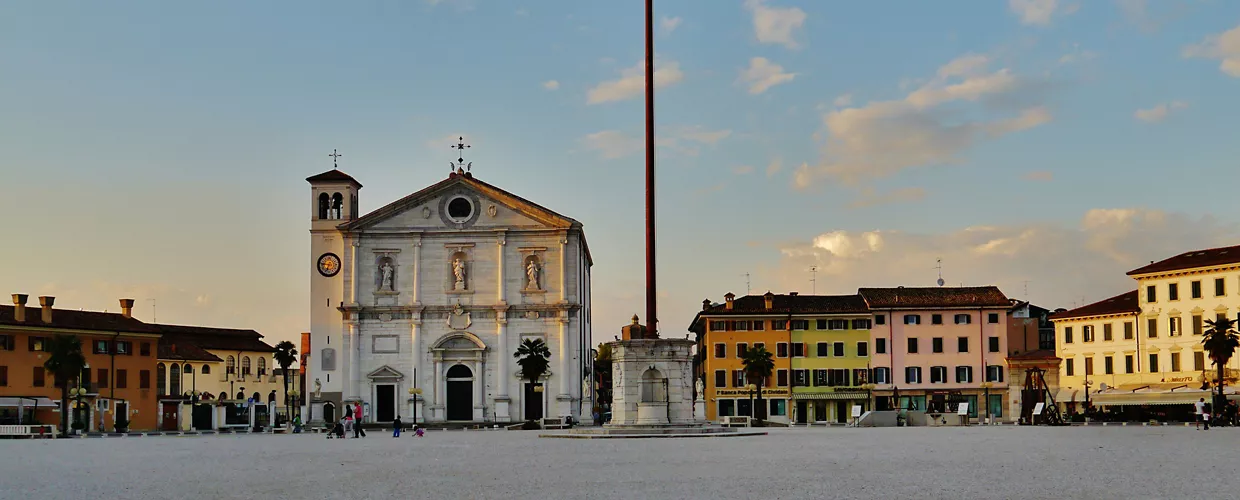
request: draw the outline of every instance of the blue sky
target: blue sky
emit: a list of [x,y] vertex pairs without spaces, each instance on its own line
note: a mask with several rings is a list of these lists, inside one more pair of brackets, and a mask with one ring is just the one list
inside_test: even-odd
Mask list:
[[[679,336],[704,298],[744,292],[747,272],[755,292],[850,293],[858,286],[930,285],[940,258],[949,284],[998,284],[1011,296],[1067,308],[1124,291],[1131,267],[1197,247],[1237,243],[1238,144],[1232,124],[1240,112],[1240,4],[1220,1],[866,2],[666,0],[658,3],[658,174],[662,331]],[[643,307],[641,105],[642,9],[641,2],[415,0],[372,2],[215,2],[210,5],[157,2],[11,2],[0,5],[0,210],[7,215],[3,280],[10,293],[53,294],[62,307],[115,310],[120,296],[139,298],[138,315],[148,319],[154,298],[159,321],[255,328],[278,340],[307,329],[308,218],[304,178],[332,167],[327,154],[338,147],[341,168],[363,182],[362,210],[370,211],[446,176],[453,136],[466,135],[476,176],[584,222],[595,260],[595,339],[604,340]]]

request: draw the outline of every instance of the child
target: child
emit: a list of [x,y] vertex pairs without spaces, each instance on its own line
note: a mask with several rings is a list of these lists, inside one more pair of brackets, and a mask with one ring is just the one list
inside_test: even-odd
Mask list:
[[400,437],[400,435],[402,424],[401,420],[399,415],[397,415],[393,423],[393,437],[396,438]]
[[423,437],[424,433],[423,429],[419,426],[415,424],[414,428],[415,436],[421,438],[419,437]]

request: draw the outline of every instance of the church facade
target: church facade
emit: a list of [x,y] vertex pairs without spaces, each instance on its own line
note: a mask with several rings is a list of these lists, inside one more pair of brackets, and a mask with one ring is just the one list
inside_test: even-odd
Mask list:
[[[364,215],[358,214],[360,182],[337,169],[307,178],[311,188],[310,303],[311,326],[306,395],[311,423],[338,419],[345,404],[363,404],[367,422],[390,422],[398,415],[403,421],[434,422],[513,422],[544,417],[580,416],[590,413],[587,378],[590,367],[590,277],[592,261],[580,223],[473,177],[459,168],[442,181]],[[525,338],[543,339],[550,349],[549,370],[536,385],[522,379],[514,352]]]

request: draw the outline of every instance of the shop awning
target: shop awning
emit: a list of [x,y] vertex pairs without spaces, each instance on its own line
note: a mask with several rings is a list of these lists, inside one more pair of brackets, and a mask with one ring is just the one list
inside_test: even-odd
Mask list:
[[56,407],[56,403],[50,399],[45,397],[0,397],[0,407],[12,408],[21,407],[33,407],[46,408],[50,409]]
[[1081,390],[1065,389],[1061,389],[1055,394],[1055,403],[1063,403],[1084,402],[1084,395]]
[[792,399],[799,400],[864,400],[869,398],[869,394],[865,393],[839,392],[833,392],[831,393],[793,393]]
[[1098,406],[1150,405],[1168,405],[1193,404],[1203,398],[1207,401],[1211,400],[1212,395],[1208,391],[1194,390],[1179,390],[1173,391],[1145,392],[1141,391],[1133,392],[1107,392],[1091,395],[1091,403]]

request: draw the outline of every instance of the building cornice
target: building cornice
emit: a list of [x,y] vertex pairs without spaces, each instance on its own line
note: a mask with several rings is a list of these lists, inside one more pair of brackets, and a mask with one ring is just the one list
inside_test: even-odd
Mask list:
[[1193,268],[1164,271],[1135,275],[1130,276],[1139,282],[1146,280],[1212,274],[1222,272],[1236,271],[1240,270],[1240,263]]
[[163,334],[123,332],[99,330],[76,329],[55,327],[49,327],[38,325],[6,325],[0,325],[0,331],[10,331],[69,334],[103,336],[114,336],[119,335],[123,337],[133,337],[155,339],[159,339]]

